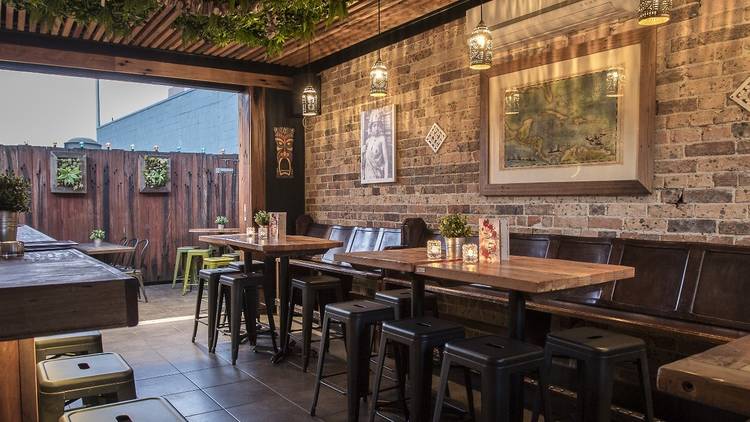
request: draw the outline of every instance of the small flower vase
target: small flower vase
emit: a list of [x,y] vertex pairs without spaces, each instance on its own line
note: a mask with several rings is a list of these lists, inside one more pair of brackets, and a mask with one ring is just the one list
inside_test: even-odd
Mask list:
[[268,226],[266,225],[262,225],[258,227],[257,234],[259,240],[264,241],[268,239]]
[[223,230],[225,227],[225,225],[223,224],[218,224],[218,228],[219,230]]
[[102,239],[94,239],[93,242],[95,247],[100,247],[102,243]]

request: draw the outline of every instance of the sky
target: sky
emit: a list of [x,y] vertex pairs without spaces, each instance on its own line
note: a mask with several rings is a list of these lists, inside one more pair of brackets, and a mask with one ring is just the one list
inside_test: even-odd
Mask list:
[[[96,108],[95,83],[94,79],[0,70],[0,144],[11,145],[28,143],[32,145],[51,145],[56,141],[61,147],[63,142],[74,137],[87,137],[96,140]],[[167,98],[169,86],[116,81],[102,80],[100,84],[101,114],[101,123],[105,123]]]

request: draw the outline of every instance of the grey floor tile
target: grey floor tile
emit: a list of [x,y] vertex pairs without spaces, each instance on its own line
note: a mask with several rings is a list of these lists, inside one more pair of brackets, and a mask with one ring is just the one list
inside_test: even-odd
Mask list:
[[273,396],[259,401],[248,404],[227,409],[228,412],[241,422],[256,422],[279,421],[317,421],[318,419],[312,417],[305,411],[296,406],[279,396]]
[[245,373],[238,368],[233,366],[219,366],[221,367],[210,368],[184,373],[184,375],[200,388],[206,388],[249,380],[250,376]]
[[278,395],[259,382],[254,380],[249,380],[242,382],[222,385],[204,389],[204,392],[224,408],[233,407],[260,401],[267,398]]
[[187,417],[188,421],[193,422],[238,422],[235,418],[225,410],[218,410],[220,411],[215,411]]
[[200,390],[196,390],[163,396],[185,417],[213,411],[220,410],[221,408],[216,402]]
[[182,374],[178,374],[159,377],[142,380],[136,380],[136,389],[138,397],[153,397],[162,396],[189,391],[197,390],[199,388]]

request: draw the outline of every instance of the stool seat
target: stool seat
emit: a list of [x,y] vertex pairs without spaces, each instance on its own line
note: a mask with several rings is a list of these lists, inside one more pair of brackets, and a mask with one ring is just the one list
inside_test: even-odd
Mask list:
[[106,352],[96,354],[48,360],[40,362],[37,366],[37,374],[39,390],[42,393],[57,393],[69,390],[87,388],[106,384],[133,381],[133,370],[119,354]]
[[121,421],[144,422],[178,422],[187,421],[166,399],[153,397],[151,398],[137,399],[99,406],[74,410],[64,413],[59,422],[110,422]]
[[315,275],[311,276],[306,276],[294,277],[292,280],[292,285],[296,287],[303,288],[307,287],[315,289],[318,288],[329,288],[339,286],[341,285],[341,280],[335,277],[326,275]]
[[[263,261],[253,260],[252,263],[251,272],[256,272],[261,271],[265,268],[265,264]],[[234,261],[229,264],[229,266],[237,269],[244,272],[245,270],[245,263],[242,261]]]
[[346,320],[358,320],[365,324],[378,322],[391,319],[393,318],[393,308],[388,305],[368,300],[356,300],[331,304],[327,304],[325,308],[325,313],[329,315],[335,320],[345,319]]
[[[395,304],[399,304],[403,301],[411,301],[411,289],[407,288],[403,289],[398,289],[379,291],[375,293],[375,299]],[[433,299],[433,301],[437,297],[434,293],[430,292],[425,292],[425,301]]]
[[643,349],[645,346],[644,340],[638,338],[593,327],[581,327],[548,334],[547,341],[558,345],[572,347],[578,349],[583,349],[589,352],[600,355],[607,355],[624,353]]
[[387,321],[383,323],[383,331],[393,335],[397,335],[404,338],[412,340],[418,340],[430,338],[437,338],[448,337],[452,339],[458,337],[463,337],[464,333],[464,329],[461,325],[445,320],[432,317],[424,317],[393,321]]
[[229,267],[223,267],[221,268],[207,269],[203,269],[199,271],[199,276],[207,279],[213,275],[219,274],[222,275],[228,274],[239,273],[237,269]]
[[196,249],[196,247],[192,246],[181,246],[183,247],[178,247],[177,250],[179,252],[187,252],[191,250]]
[[247,274],[239,272],[234,272],[222,275],[219,280],[220,285],[230,286],[234,284],[242,286],[263,286],[263,276],[259,275],[254,275],[248,276]]
[[82,344],[96,342],[101,342],[101,331],[88,331],[86,332],[80,332],[35,338],[35,348],[42,348],[55,347],[73,344]]
[[526,362],[537,360],[541,363],[544,357],[544,350],[540,347],[527,343],[503,337],[495,336],[483,336],[452,341],[447,343],[444,350],[444,353],[479,364],[483,366],[492,366],[499,367],[511,366],[517,363]]

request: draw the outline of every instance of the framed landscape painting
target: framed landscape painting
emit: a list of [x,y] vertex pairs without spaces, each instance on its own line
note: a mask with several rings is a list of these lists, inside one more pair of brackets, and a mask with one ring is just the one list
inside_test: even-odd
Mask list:
[[651,148],[655,115],[655,34],[653,30],[645,29],[621,34],[502,64],[481,77],[481,118],[480,139],[481,149],[480,192],[484,195],[624,195],[647,194],[651,190],[653,171]]
[[395,106],[392,105],[361,112],[361,184],[383,183],[396,182],[396,171],[395,152],[396,148],[395,139]]

